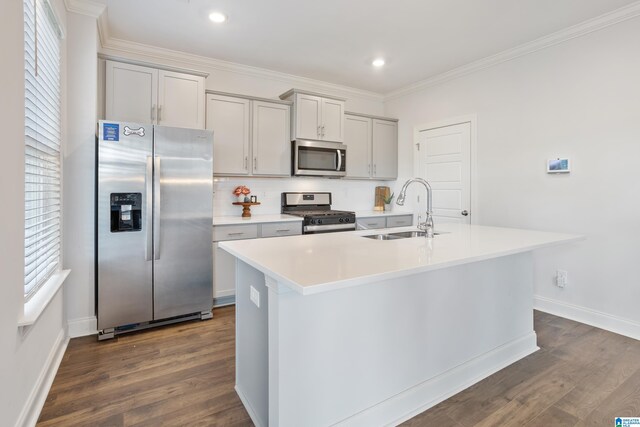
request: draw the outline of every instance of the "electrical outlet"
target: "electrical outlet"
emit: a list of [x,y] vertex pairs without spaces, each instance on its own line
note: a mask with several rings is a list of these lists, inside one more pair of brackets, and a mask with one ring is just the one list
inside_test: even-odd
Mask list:
[[250,299],[259,309],[260,305],[260,294],[258,290],[252,286],[250,286]]
[[556,275],[556,286],[563,288],[567,285],[568,281],[568,275],[567,271],[563,270],[557,270]]

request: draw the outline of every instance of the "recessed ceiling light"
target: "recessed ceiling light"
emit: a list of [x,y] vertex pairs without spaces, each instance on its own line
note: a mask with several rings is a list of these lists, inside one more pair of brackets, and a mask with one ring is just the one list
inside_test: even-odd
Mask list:
[[209,18],[212,22],[217,23],[222,23],[226,21],[227,20],[227,16],[219,12],[213,12],[209,14]]
[[376,58],[372,63],[373,66],[376,67],[381,67],[385,65],[385,60],[381,58]]

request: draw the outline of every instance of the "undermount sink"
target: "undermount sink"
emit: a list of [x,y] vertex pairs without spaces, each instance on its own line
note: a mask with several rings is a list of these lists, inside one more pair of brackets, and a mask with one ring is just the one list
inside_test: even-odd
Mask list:
[[[363,237],[376,240],[392,240],[408,238],[422,237],[426,237],[426,232],[422,231],[406,231],[402,232],[399,232],[383,234],[364,235]],[[442,234],[447,232],[434,232],[434,235]]]
[[395,236],[388,234],[375,234],[373,235],[365,235],[361,237],[363,237],[376,240],[391,240],[399,239],[403,238],[399,236]]

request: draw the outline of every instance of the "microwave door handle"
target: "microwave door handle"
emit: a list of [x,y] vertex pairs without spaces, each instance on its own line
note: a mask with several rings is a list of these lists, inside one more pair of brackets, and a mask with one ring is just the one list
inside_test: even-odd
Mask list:
[[342,162],[342,158],[341,153],[339,149],[336,150],[338,159],[338,163],[336,171],[340,171],[341,170]]

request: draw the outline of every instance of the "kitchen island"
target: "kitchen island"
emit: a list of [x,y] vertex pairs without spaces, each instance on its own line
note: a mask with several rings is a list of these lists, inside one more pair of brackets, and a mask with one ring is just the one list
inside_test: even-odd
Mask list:
[[236,257],[236,390],[257,426],[315,426],[338,425],[361,426],[391,425],[404,421],[538,349],[533,324],[533,271],[532,250],[580,240],[580,236],[524,230],[470,225],[439,224],[436,230],[442,233],[431,239],[421,237],[392,240],[378,240],[362,237],[375,233],[370,230],[219,243],[220,247]]

